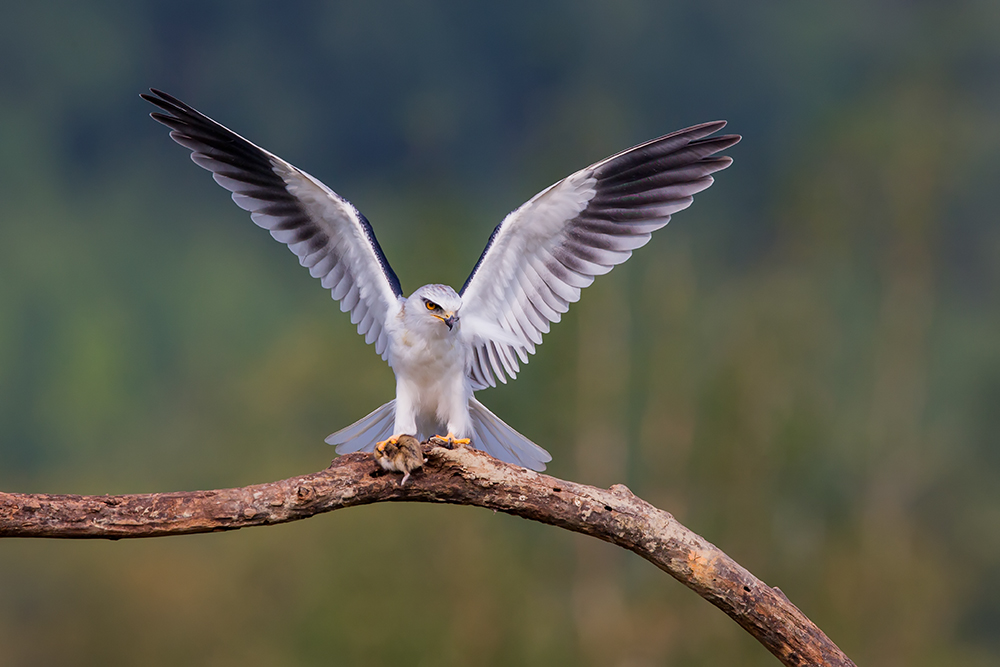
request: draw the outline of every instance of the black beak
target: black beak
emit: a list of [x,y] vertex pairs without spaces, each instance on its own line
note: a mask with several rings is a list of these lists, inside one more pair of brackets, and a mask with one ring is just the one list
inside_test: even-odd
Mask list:
[[444,322],[448,327],[451,331],[458,320],[458,316],[453,315],[443,319]]

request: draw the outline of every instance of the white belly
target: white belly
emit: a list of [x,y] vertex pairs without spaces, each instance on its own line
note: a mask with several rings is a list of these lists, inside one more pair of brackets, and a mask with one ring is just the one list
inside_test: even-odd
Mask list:
[[470,385],[466,377],[468,349],[461,341],[459,336],[444,336],[411,341],[404,337],[393,351],[391,363],[397,379],[396,425],[394,435],[411,434],[423,438],[450,432],[459,437],[468,437],[472,428],[468,412],[468,401],[471,396]]

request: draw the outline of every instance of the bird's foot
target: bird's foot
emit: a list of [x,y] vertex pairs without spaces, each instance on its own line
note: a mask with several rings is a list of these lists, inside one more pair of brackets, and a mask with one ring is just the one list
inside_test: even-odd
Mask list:
[[471,444],[471,440],[468,438],[456,438],[453,433],[450,433],[446,436],[434,435],[427,441],[431,444],[444,447],[448,449],[454,449],[458,446],[466,446]]
[[374,452],[376,459],[380,458],[382,456],[386,455],[386,448],[395,448],[398,443],[398,437],[390,437],[389,439],[378,442],[375,447]]

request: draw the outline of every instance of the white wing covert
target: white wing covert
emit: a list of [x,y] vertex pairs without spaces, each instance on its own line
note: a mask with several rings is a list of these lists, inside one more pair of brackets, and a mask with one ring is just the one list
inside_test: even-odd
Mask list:
[[198,165],[212,172],[214,180],[231,193],[236,204],[251,213],[252,220],[289,248],[340,304],[341,311],[348,312],[367,344],[375,343],[376,352],[385,359],[388,353],[387,319],[398,312],[402,295],[399,280],[389,265],[368,221],[353,205],[313,177],[247,140],[177,99],[156,89],[151,89],[152,95],[142,94],[143,98],[168,113],[152,112],[151,117],[171,129],[170,136],[176,142],[192,151],[191,158]]
[[[460,293],[463,299],[462,318],[467,320],[474,350],[470,375],[476,390],[515,378],[520,363],[526,363],[544,335],[595,278],[630,258],[632,251],[646,244],[654,231],[668,224],[671,215],[690,206],[694,195],[714,183],[711,174],[730,166],[732,158],[714,155],[740,141],[739,135],[708,136],[725,127],[724,120],[690,127],[647,142],[602,160],[554,184],[508,215],[495,230]],[[489,335],[489,327],[500,326],[505,336]]]

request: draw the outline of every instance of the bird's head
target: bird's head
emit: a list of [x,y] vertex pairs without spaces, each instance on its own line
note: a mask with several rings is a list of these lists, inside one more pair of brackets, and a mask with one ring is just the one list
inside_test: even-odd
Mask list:
[[423,286],[414,292],[407,300],[406,309],[407,318],[433,331],[445,333],[457,330],[459,322],[459,313],[462,303],[461,297],[450,286],[435,284]]

